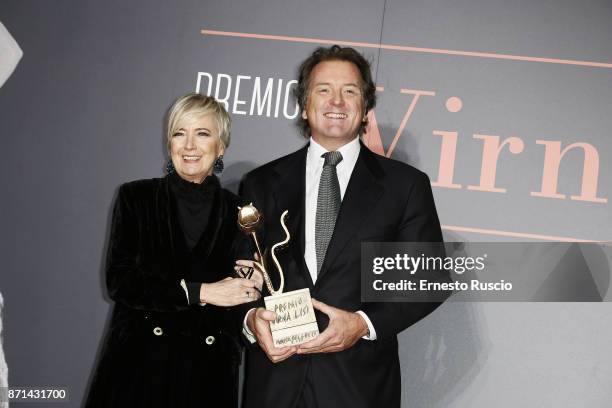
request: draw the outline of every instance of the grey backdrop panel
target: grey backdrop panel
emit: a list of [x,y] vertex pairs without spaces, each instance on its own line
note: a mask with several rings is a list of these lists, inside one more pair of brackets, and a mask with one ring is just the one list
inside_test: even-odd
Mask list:
[[[3,197],[0,214],[2,231],[0,289],[5,297],[4,341],[12,386],[56,385],[71,388],[70,406],[79,406],[92,370],[110,307],[103,288],[102,267],[111,204],[117,186],[127,180],[161,176],[164,164],[163,115],[173,97],[196,89],[198,73],[208,73],[221,93],[227,90],[227,77],[233,81],[228,100],[234,121],[233,137],[222,182],[234,190],[244,172],[303,145],[291,117],[293,100],[284,104],[287,82],[295,79],[297,64],[317,45],[309,42],[202,34],[202,29],[232,32],[421,47],[435,53],[360,47],[373,63],[377,84],[382,87],[376,117],[383,147],[387,152],[412,99],[400,89],[417,89],[436,93],[420,98],[391,156],[425,170],[433,181],[438,177],[441,138],[434,131],[458,132],[454,180],[462,189],[433,187],[446,240],[530,240],[530,234],[599,240],[612,238],[611,204],[570,200],[568,196],[580,194],[583,154],[577,150],[567,154],[559,172],[558,192],[568,195],[565,200],[530,196],[541,187],[544,149],[536,140],[590,143],[599,153],[598,197],[610,199],[612,68],[450,55],[440,49],[612,63],[612,7],[605,0],[584,5],[569,1],[397,1],[255,1],[212,2],[194,1],[2,1],[0,17],[25,54],[12,76],[0,90],[0,116],[5,145],[0,174]],[[612,379],[611,329],[605,323],[612,310],[610,304],[448,304],[400,335],[404,407],[569,406],[601,407],[612,398],[608,385]],[[471,191],[465,187],[479,183],[483,140],[473,139],[474,134],[520,137],[525,150],[515,156],[505,149],[500,155],[495,186],[507,189],[506,193]],[[249,113],[257,76],[264,89],[269,79],[274,85],[272,115]],[[464,102],[460,112],[449,113],[444,102],[454,95]],[[282,79],[279,113],[275,115],[277,88]],[[235,93],[238,76],[242,76],[239,92]]]

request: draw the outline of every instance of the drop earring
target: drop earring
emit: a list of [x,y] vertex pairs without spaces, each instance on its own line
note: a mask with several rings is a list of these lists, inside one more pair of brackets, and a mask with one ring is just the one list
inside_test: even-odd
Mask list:
[[218,156],[214,163],[213,171],[217,174],[221,174],[223,172],[224,168],[223,156],[222,154]]
[[170,174],[175,172],[175,169],[173,163],[171,159],[168,159],[165,169],[167,174]]

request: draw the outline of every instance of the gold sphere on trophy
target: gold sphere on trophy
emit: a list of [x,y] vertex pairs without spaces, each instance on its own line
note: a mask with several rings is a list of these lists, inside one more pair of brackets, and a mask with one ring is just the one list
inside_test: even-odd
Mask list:
[[250,234],[254,232],[262,226],[263,219],[259,210],[250,203],[242,207],[238,207],[239,210],[237,219],[237,223],[240,229],[246,234]]

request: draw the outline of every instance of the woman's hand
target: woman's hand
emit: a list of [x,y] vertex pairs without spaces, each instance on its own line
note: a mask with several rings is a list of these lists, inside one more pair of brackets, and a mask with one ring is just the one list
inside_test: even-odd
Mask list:
[[200,302],[219,306],[233,306],[253,301],[257,299],[261,296],[255,280],[242,278],[231,278],[229,277],[214,283],[202,283],[200,289]]
[[[237,260],[234,269],[237,274],[255,282],[257,289],[261,292],[264,280],[262,273],[252,260]],[[256,260],[259,258],[255,255]]]

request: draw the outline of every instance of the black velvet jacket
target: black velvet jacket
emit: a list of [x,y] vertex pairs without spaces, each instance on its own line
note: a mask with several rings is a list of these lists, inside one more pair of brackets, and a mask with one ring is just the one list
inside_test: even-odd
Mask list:
[[234,246],[238,234],[236,220],[238,197],[220,187],[215,190],[208,223],[201,239],[190,252],[180,225],[176,204],[167,178],[128,182],[120,187],[114,208],[107,256],[106,279],[109,295],[115,303],[111,321],[86,403],[86,407],[235,407],[237,399],[237,366],[239,362],[238,338],[243,317],[240,310],[209,305],[189,305],[181,282],[215,282],[233,274]]

